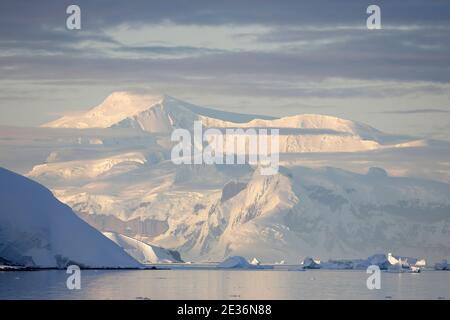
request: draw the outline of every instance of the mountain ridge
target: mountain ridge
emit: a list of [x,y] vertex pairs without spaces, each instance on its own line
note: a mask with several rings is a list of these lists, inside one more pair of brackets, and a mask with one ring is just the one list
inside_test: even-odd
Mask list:
[[[182,113],[182,117],[186,117],[190,120],[202,120],[205,127],[262,127],[312,129],[328,129],[355,134],[360,134],[364,129],[373,135],[381,132],[365,124],[332,116],[315,114],[301,114],[277,118],[268,116],[237,113],[197,106],[180,100],[165,94],[149,95],[132,93],[124,91],[118,91],[111,94],[100,104],[79,116],[66,116],[42,125],[42,127],[65,128],[98,128],[132,126],[131,121],[138,121],[139,116],[143,117],[145,113],[154,117],[153,128],[149,124],[140,126],[144,131],[159,132],[157,121],[163,122],[165,130],[167,124],[174,126],[177,119],[180,115],[175,113]],[[191,123],[184,123],[178,127],[191,125]]]

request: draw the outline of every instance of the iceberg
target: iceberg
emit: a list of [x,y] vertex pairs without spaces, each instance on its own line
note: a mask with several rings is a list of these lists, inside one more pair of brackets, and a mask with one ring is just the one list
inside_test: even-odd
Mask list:
[[370,265],[374,265],[378,266],[381,270],[387,270],[391,265],[391,264],[385,254],[374,254],[367,259]]
[[376,254],[371,256],[366,260],[372,265],[377,265],[380,269],[388,272],[399,273],[419,273],[424,266],[426,265],[426,261],[424,259],[420,259],[407,257],[395,256],[389,252],[388,255],[382,254]]
[[345,270],[354,269],[354,262],[351,260],[330,260],[327,262],[321,263],[319,267],[322,269],[342,270]]
[[448,260],[442,260],[442,262],[438,263],[436,263],[434,268],[436,269],[434,270],[442,271],[446,271],[450,270],[450,264],[446,261]]
[[231,256],[219,264],[218,263],[217,268],[226,269],[245,269],[254,268],[255,266],[249,263],[244,257],[240,256]]
[[405,266],[424,267],[426,266],[426,261],[425,259],[421,259],[409,257],[395,256],[391,253],[388,253],[388,258],[389,262],[393,265],[401,264]]
[[338,270],[366,270],[369,266],[374,265],[378,266],[382,270],[393,272],[420,272],[422,268],[426,265],[426,261],[423,259],[395,256],[390,253],[388,255],[382,254],[375,254],[365,259],[331,259],[326,262],[322,262],[319,260],[314,259],[310,257],[306,257],[301,264],[304,269],[315,269]]
[[310,257],[306,257],[301,264],[302,265],[304,269],[319,269],[321,268],[320,261],[316,260]]

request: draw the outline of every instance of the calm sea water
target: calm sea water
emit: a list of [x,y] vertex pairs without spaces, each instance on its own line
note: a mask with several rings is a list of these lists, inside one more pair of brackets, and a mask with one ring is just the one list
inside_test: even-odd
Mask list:
[[369,275],[362,271],[337,271],[313,270],[304,272],[263,270],[254,271],[234,270],[130,270],[124,271],[112,270],[106,271],[82,270],[81,275],[81,290],[68,290],[66,286],[67,274],[63,271],[50,271],[18,272],[0,272],[0,299],[172,299],[450,299],[450,272],[436,272],[430,271],[419,274],[400,274],[382,273],[380,290],[367,290],[366,280]]

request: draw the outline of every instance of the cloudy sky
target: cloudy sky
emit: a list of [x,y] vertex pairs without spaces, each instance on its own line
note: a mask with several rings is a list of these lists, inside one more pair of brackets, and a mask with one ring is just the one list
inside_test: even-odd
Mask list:
[[[388,132],[425,136],[431,138],[450,139],[450,0],[398,1],[244,1],[33,1],[1,0],[0,7],[0,125],[36,126],[65,114],[88,109],[98,104],[112,91],[144,89],[167,94],[200,105],[241,112],[282,116],[303,113],[329,114],[365,122]],[[381,6],[382,30],[367,30],[366,25],[366,9],[371,3]],[[81,8],[81,30],[66,30],[66,7],[77,3]]]

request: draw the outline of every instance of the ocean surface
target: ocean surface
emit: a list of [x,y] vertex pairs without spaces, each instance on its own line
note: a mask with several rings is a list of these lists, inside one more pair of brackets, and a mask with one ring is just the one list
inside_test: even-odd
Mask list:
[[322,270],[294,271],[259,270],[180,270],[81,270],[81,289],[69,290],[66,285],[67,278],[71,276],[64,271],[51,270],[20,272],[0,272],[0,299],[199,299],[396,299],[450,299],[450,272],[425,271],[419,274],[409,274],[381,273],[381,289],[368,290],[365,282],[370,275],[362,271],[338,271]]

